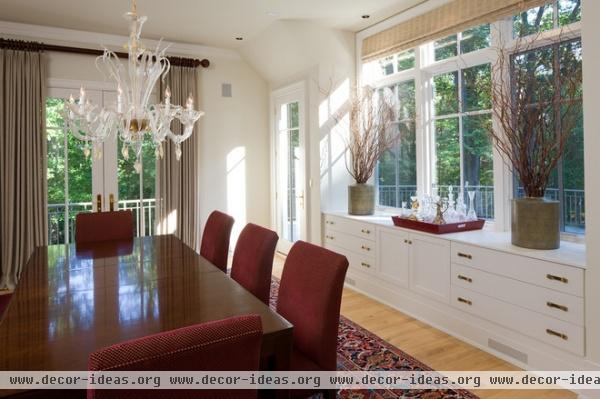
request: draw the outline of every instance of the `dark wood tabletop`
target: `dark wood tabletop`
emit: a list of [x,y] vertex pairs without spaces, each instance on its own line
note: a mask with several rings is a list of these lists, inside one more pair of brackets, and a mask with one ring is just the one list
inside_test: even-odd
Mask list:
[[[270,357],[272,367],[281,370],[288,369],[292,335],[292,325],[213,265],[172,235],[137,238],[133,240],[96,243],[85,246],[59,245],[37,248],[25,268],[8,308],[0,322],[0,370],[87,370],[88,354],[100,348],[135,338],[196,324],[242,314],[260,314],[263,325],[263,358]],[[0,390],[0,397],[9,396],[15,392]]]

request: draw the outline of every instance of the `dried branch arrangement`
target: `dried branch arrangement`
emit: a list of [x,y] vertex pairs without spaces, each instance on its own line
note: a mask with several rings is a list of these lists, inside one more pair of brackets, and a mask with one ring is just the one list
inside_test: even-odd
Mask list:
[[494,78],[492,85],[493,114],[498,124],[490,129],[490,133],[493,143],[506,162],[518,176],[527,197],[543,197],[551,175],[564,153],[569,137],[576,127],[582,111],[581,102],[582,85],[581,46],[565,37],[567,32],[563,32],[559,37],[545,43],[543,47],[534,47],[535,39],[527,38],[517,38],[514,45],[507,48],[502,42],[496,49],[498,57],[492,68]]
[[372,176],[378,160],[382,154],[390,149],[400,137],[399,132],[394,132],[391,126],[396,119],[396,102],[390,89],[377,91],[368,85],[361,90],[357,90],[350,100],[349,113],[349,137],[346,144],[347,151],[346,164],[349,173],[358,184],[365,184]]

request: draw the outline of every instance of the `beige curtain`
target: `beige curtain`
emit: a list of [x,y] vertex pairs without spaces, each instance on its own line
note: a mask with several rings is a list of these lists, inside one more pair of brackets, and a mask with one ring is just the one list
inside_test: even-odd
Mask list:
[[481,24],[494,22],[502,18],[517,14],[522,11],[550,2],[552,0],[454,0],[437,8],[366,38],[362,45],[362,61],[367,61],[379,58],[418,46],[427,42],[447,36]]
[[46,139],[44,126],[45,82],[45,69],[43,53],[35,48],[35,44],[21,43],[22,49],[0,47],[0,231],[1,287],[13,288],[19,278],[23,267],[36,246],[47,245]]
[[[199,142],[197,121],[193,135],[183,143],[181,160],[177,161],[173,144],[169,141],[164,150],[164,158],[157,162],[157,234],[174,234],[190,247],[198,250],[199,225],[198,216],[198,146]],[[185,106],[188,97],[191,93],[195,101],[193,106],[198,110],[198,98],[197,93],[198,73],[197,68],[185,66],[172,66],[165,80],[161,81],[160,88],[161,98],[163,98],[166,87],[170,87],[172,103]],[[172,131],[176,134],[181,134],[181,124],[177,121],[172,124]]]

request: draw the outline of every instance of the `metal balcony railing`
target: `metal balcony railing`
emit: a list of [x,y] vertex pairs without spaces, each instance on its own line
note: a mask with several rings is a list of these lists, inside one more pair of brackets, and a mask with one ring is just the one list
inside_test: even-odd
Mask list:
[[[81,212],[89,212],[93,210],[92,202],[80,202],[68,204],[68,209],[66,204],[48,204],[48,211],[49,245],[58,244],[65,244],[67,237],[67,228],[68,230],[68,242],[74,242],[74,235],[75,215]],[[123,210],[132,210],[134,219],[134,229],[135,235],[153,235],[155,228],[156,208],[155,199],[146,199],[142,201],[136,200],[123,200],[118,202],[118,209]],[[144,218],[144,231],[141,233],[142,225],[142,215]],[[67,223],[64,222],[67,217]]]
[[[562,208],[565,231],[579,233],[583,232],[585,228],[585,190],[578,190],[568,189],[563,191]],[[410,196],[415,195],[417,188],[415,185],[379,185],[378,189],[379,197],[379,204],[382,206],[395,207],[401,207],[403,201],[410,205]],[[483,218],[490,219],[494,219],[494,190],[493,186],[470,186],[468,190],[475,190],[475,210],[478,216]],[[558,189],[551,188],[546,190],[546,198],[557,200],[559,199],[560,193]],[[440,196],[447,196],[448,190],[448,186],[437,186]],[[517,196],[523,196],[523,191],[520,187],[517,192]],[[455,195],[459,189],[455,187]],[[465,200],[468,206],[468,197]]]

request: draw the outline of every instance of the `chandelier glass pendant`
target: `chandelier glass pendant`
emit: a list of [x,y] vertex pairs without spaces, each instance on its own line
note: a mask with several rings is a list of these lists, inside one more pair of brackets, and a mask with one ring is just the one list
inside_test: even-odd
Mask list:
[[[113,51],[104,48],[104,53],[96,59],[96,66],[106,78],[113,80],[117,87],[117,103],[103,108],[90,102],[86,97],[85,89],[81,87],[78,102],[71,96],[65,107],[65,127],[70,130],[75,137],[84,142],[83,149],[86,158],[92,153],[98,160],[102,155],[102,144],[111,137],[118,137],[123,141],[122,156],[128,160],[130,148],[135,152],[136,159],[134,167],[139,174],[142,167],[141,156],[144,140],[151,140],[157,158],[164,155],[164,143],[168,138],[173,142],[177,161],[182,156],[181,143],[191,136],[195,123],[205,112],[194,110],[194,103],[191,93],[185,106],[171,104],[171,92],[167,86],[163,103],[149,104],[152,92],[159,78],[164,79],[171,66],[165,54],[168,47],[161,48],[161,41],[154,51],[147,50],[140,40],[142,26],[148,17],[137,15],[136,0],[133,0],[131,11],[123,15],[129,21],[130,31],[129,40],[126,45],[128,52],[128,62],[125,66]],[[174,120],[179,120],[182,126],[181,133],[173,133],[170,126]]]

